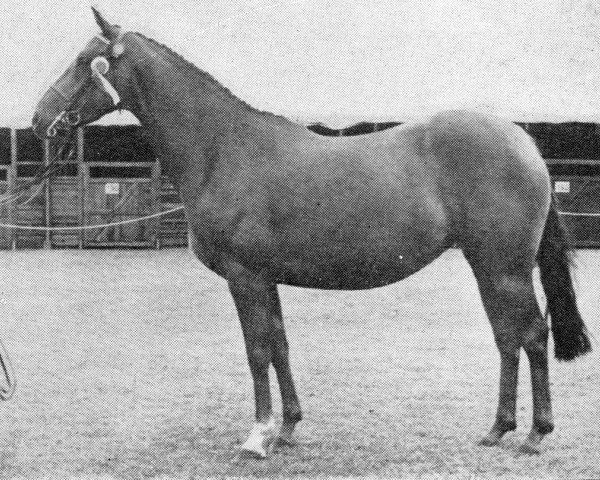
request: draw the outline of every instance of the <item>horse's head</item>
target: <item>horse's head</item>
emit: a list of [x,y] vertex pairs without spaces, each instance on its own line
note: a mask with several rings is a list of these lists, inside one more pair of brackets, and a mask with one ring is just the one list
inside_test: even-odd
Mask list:
[[121,107],[121,98],[118,91],[124,91],[128,77],[127,73],[131,65],[127,58],[125,45],[127,40],[120,28],[107,22],[97,10],[92,8],[96,20],[101,29],[101,34],[96,35],[79,54],[75,60],[44,95],[38,104],[32,122],[35,134],[42,139],[68,133],[77,126],[89,123],[116,109]]

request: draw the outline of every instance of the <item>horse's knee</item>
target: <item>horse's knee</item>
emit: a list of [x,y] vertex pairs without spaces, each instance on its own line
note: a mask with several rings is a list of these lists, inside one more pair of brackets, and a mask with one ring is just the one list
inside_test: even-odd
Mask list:
[[256,342],[255,344],[251,346],[248,352],[249,361],[251,369],[256,372],[262,372],[268,369],[272,359],[272,355],[271,350],[268,345],[264,345],[260,342]]
[[297,423],[301,421],[303,417],[302,412],[300,405],[296,403],[292,405],[284,405],[283,410],[283,418],[284,422],[291,423]]

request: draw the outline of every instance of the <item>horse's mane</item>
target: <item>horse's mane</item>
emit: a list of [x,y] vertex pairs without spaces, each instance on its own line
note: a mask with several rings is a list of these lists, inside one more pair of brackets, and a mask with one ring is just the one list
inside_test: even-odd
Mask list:
[[209,73],[201,69],[180,54],[174,51],[169,47],[161,43],[138,32],[133,32],[138,36],[145,40],[167,54],[176,61],[178,66],[182,68],[187,73],[193,74],[191,78],[195,77],[199,80],[202,81],[203,85],[209,84],[214,90],[222,94],[227,98],[234,100],[249,111],[275,120],[281,120],[287,123],[294,123],[283,116],[274,114],[270,112],[257,109],[238,97],[228,88],[223,85],[214,77]]

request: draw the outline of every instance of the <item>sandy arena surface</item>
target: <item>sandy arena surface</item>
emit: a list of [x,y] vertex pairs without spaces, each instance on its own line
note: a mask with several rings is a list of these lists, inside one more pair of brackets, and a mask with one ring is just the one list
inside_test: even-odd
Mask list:
[[[92,478],[96,479],[189,478],[236,476],[322,477],[335,476],[363,476],[445,478],[600,478],[600,344],[591,355],[573,363],[550,362],[556,431],[545,439],[541,456],[522,456],[516,453],[532,422],[528,364],[523,355],[519,389],[518,430],[506,436],[500,447],[482,448],[476,442],[492,424],[497,399],[499,359],[471,272],[459,251],[449,251],[428,268],[398,284],[372,291],[338,292],[280,288],[291,350],[291,361],[305,418],[298,426],[296,447],[279,449],[266,461],[239,459],[238,449],[252,425],[253,407],[252,387],[240,328],[225,283],[197,262],[186,249],[156,251],[32,251],[0,252],[0,334],[13,360],[19,381],[14,399],[0,405],[0,478]],[[577,281],[581,309],[589,328],[600,338],[599,290],[600,251],[584,250],[578,253]],[[280,402],[272,374],[276,413],[280,419]]]

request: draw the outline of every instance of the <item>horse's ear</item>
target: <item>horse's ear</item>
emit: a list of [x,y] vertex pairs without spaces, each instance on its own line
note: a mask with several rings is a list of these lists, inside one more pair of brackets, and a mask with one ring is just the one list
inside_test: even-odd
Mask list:
[[91,7],[96,21],[101,30],[103,35],[109,40],[113,40],[117,38],[120,30],[119,27],[108,22],[102,15],[96,7]]

